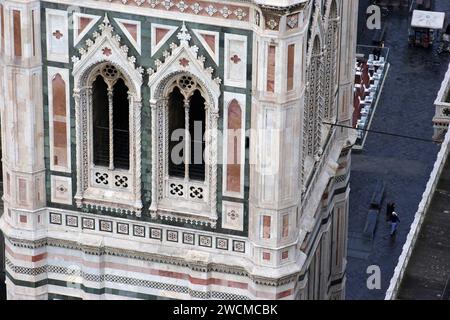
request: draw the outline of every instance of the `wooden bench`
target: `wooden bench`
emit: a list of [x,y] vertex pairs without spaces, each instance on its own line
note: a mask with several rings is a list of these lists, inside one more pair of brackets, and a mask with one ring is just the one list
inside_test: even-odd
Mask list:
[[385,185],[384,181],[378,180],[370,202],[370,208],[380,210],[382,206],[383,201],[385,192]]
[[363,236],[368,239],[373,240],[373,238],[374,238],[378,220],[379,210],[371,209],[368,213],[366,218],[366,222],[365,227],[363,232]]

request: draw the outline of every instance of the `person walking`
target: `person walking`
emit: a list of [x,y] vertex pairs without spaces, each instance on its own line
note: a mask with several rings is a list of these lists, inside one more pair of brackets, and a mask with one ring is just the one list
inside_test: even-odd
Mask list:
[[390,220],[391,226],[391,232],[390,234],[392,238],[396,233],[397,231],[398,224],[400,221],[400,220],[397,213],[394,211],[391,216]]
[[395,210],[395,203],[391,202],[390,201],[387,205],[386,214],[386,221],[389,222],[391,221],[391,218],[392,214]]

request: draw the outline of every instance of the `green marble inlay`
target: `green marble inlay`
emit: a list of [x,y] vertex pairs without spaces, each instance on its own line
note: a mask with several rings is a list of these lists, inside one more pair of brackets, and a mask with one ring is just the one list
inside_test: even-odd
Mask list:
[[[72,175],[50,171],[50,161],[48,99],[48,87],[46,74],[47,66],[72,69],[72,63],[67,64],[48,61],[46,51],[46,24],[45,9],[69,10],[68,5],[46,2],[42,2],[41,19],[42,23],[41,42],[43,50],[43,72],[44,104],[45,164],[47,169],[46,178],[47,202],[49,207],[87,212],[99,215],[118,217],[142,221],[149,221],[195,229],[199,229],[241,236],[246,236],[248,232],[249,166],[249,151],[247,145],[246,152],[245,181],[244,200],[227,198],[222,200],[222,176],[223,170],[222,165],[218,165],[218,177],[217,181],[218,193],[217,206],[219,219],[217,228],[213,229],[206,227],[195,226],[191,224],[153,220],[148,214],[151,198],[151,173],[152,169],[151,154],[152,145],[151,136],[151,112],[149,103],[150,91],[147,85],[148,76],[144,76],[142,89],[142,117],[141,121],[142,135],[142,163],[141,175],[142,183],[142,200],[144,206],[141,219],[121,213],[116,213],[99,210],[78,209],[75,205],[70,206],[51,203],[50,175],[72,176],[72,184],[73,196],[76,192],[76,141],[74,99],[70,99],[71,106],[70,110]],[[129,47],[129,54],[136,57],[136,65],[146,69],[154,66],[155,59],[163,60],[162,52],[169,49],[169,44],[173,42],[178,43],[176,36],[178,32],[174,33],[169,41],[164,45],[151,58],[151,24],[154,23],[181,27],[182,22],[177,20],[159,18],[81,7],[78,12],[104,17],[106,12],[115,32],[120,35],[122,43]],[[248,60],[247,89],[236,88],[222,85],[220,90],[243,94],[247,95],[246,118],[246,129],[250,129],[251,109],[251,99],[252,51],[253,35],[251,31],[234,28],[215,26],[203,24],[192,21],[186,21],[186,25],[189,30],[198,29],[214,31],[220,33],[219,44],[220,51],[219,60],[219,68],[201,44],[193,32],[190,32],[192,36],[191,44],[199,46],[199,55],[206,56],[205,67],[211,66],[215,70],[213,76],[224,79],[224,37],[225,33],[244,35],[248,37]],[[223,200],[240,202],[244,202],[244,232],[239,232],[222,229],[220,219]],[[142,55],[139,54],[116,23],[114,18],[141,21],[141,49]],[[94,31],[98,31],[98,27],[104,18],[102,18],[74,48],[73,32],[69,32],[69,57],[79,56],[78,49],[84,46],[86,39],[91,38]],[[223,94],[219,100],[220,116],[218,125],[219,130],[223,130]],[[70,79],[70,92],[73,92],[74,80],[71,74]],[[69,18],[72,13],[69,11]]]

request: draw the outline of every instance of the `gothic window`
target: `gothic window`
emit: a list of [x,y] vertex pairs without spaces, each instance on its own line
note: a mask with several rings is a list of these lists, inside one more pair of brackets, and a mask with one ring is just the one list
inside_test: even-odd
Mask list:
[[115,169],[121,169],[128,170],[130,166],[130,158],[129,107],[128,88],[115,67],[110,65],[106,65],[101,74],[97,76],[93,84],[92,95],[93,141],[93,159],[95,165],[107,167],[112,170]]
[[76,199],[78,207],[86,204],[97,206],[100,202],[102,207],[129,210],[140,213],[141,207],[140,180],[139,145],[134,146],[140,133],[138,105],[140,108],[140,100],[136,100],[136,93],[132,84],[124,73],[111,63],[104,63],[91,68],[81,79],[86,81],[80,93],[76,93],[77,131],[78,177],[78,182]]
[[160,110],[159,115],[165,118],[166,128],[159,127],[159,140],[166,141],[165,146],[168,151],[164,159],[160,159],[159,167],[164,171],[164,166],[167,171],[160,173],[167,176],[165,188],[165,192],[168,197],[204,203],[208,201],[206,188],[207,184],[206,177],[208,168],[206,164],[206,151],[205,134],[208,123],[207,114],[207,106],[204,89],[193,76],[183,74],[175,78],[167,87],[166,102],[164,110]]
[[142,131],[141,127],[143,68],[136,65],[135,59],[128,56],[128,47],[121,43],[106,15],[90,45],[80,51],[81,57],[72,56],[74,83],[73,95],[75,100],[76,154],[76,172],[77,190],[74,198],[78,208],[93,208],[99,210],[141,216],[142,205],[141,156],[141,141]]
[[123,79],[119,79],[113,88],[113,111],[112,115],[113,119],[113,164],[115,168],[128,170],[130,166],[130,144],[129,121],[129,105],[128,88],[124,83]]
[[202,96],[199,90],[196,90],[190,99],[189,104],[189,130],[191,142],[191,161],[189,167],[189,179],[204,181],[205,179],[205,163],[204,158],[205,146],[204,137],[206,121],[205,110],[205,100]]
[[[168,115],[169,121],[169,176],[174,177],[203,181],[205,180],[205,161],[204,157],[205,147],[204,137],[206,121],[205,110],[205,100],[198,89],[194,91],[190,97],[186,98],[181,92],[180,88],[177,85],[169,95]],[[185,81],[192,81],[192,78],[186,77]]]
[[184,98],[180,91],[179,87],[175,87],[169,96],[169,105],[168,109],[169,115],[169,162],[169,175],[172,177],[176,177],[185,178],[185,168],[184,161],[185,157],[184,153],[185,149],[183,147],[177,155],[180,158],[176,159],[175,155],[177,144],[181,143],[177,141],[175,136],[178,131],[179,137],[183,140],[180,142],[184,143],[185,135],[185,119],[184,102]]
[[337,51],[338,41],[338,14],[336,1],[332,1],[330,7],[327,32],[326,34],[327,48],[325,55],[325,67],[326,71],[325,76],[325,86],[324,90],[325,94],[325,108],[324,115],[327,120],[333,120],[336,114],[335,96],[337,80],[337,57],[338,49]]
[[311,48],[307,64],[306,77],[306,88],[303,119],[303,144],[301,158],[301,169],[299,173],[299,184],[302,188],[302,192],[305,192],[309,177],[320,158],[322,151],[322,125],[324,109],[323,92],[323,88],[324,72],[323,68],[321,43],[317,33],[310,41]]
[[109,145],[109,120],[108,91],[108,87],[102,76],[98,76],[93,85],[93,92],[92,96],[93,104],[93,127],[94,132],[93,136],[94,164],[101,166],[109,166]]
[[167,216],[183,215],[190,217],[191,221],[205,221],[215,226],[217,215],[217,126],[218,117],[217,100],[199,78],[188,72],[177,72],[163,77],[155,88],[152,107],[152,125],[153,129],[152,142],[154,147],[152,151],[153,159],[152,184],[153,182],[152,201],[150,210],[152,215]]
[[307,73],[307,98],[305,107],[304,124],[305,129],[304,142],[305,151],[308,156],[314,157],[320,149],[321,137],[322,117],[323,109],[322,111],[321,72],[321,51],[319,39],[317,35],[314,40],[311,57]]

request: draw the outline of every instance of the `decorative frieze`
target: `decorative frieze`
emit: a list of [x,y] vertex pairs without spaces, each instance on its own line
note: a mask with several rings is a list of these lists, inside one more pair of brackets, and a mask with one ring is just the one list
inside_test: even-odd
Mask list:
[[[83,230],[87,230],[111,233],[120,236],[125,236],[136,239],[140,238],[159,241],[166,244],[177,243],[206,248],[217,249],[239,253],[245,253],[247,244],[245,240],[240,240],[222,235],[210,235],[199,232],[191,232],[180,229],[167,226],[152,226],[147,223],[133,224],[132,222],[111,220],[100,217],[93,217],[81,216],[69,213],[49,212],[49,224],[55,226],[60,226],[68,231],[75,228]],[[230,203],[235,209],[243,211],[243,205]],[[243,222],[242,211],[239,220]]]
[[169,12],[189,14],[214,18],[242,21],[249,21],[249,7],[231,4],[221,4],[216,1],[183,0],[147,0],[149,1],[141,0],[107,0],[110,2],[121,3],[125,5],[149,8],[157,10],[169,11]]

